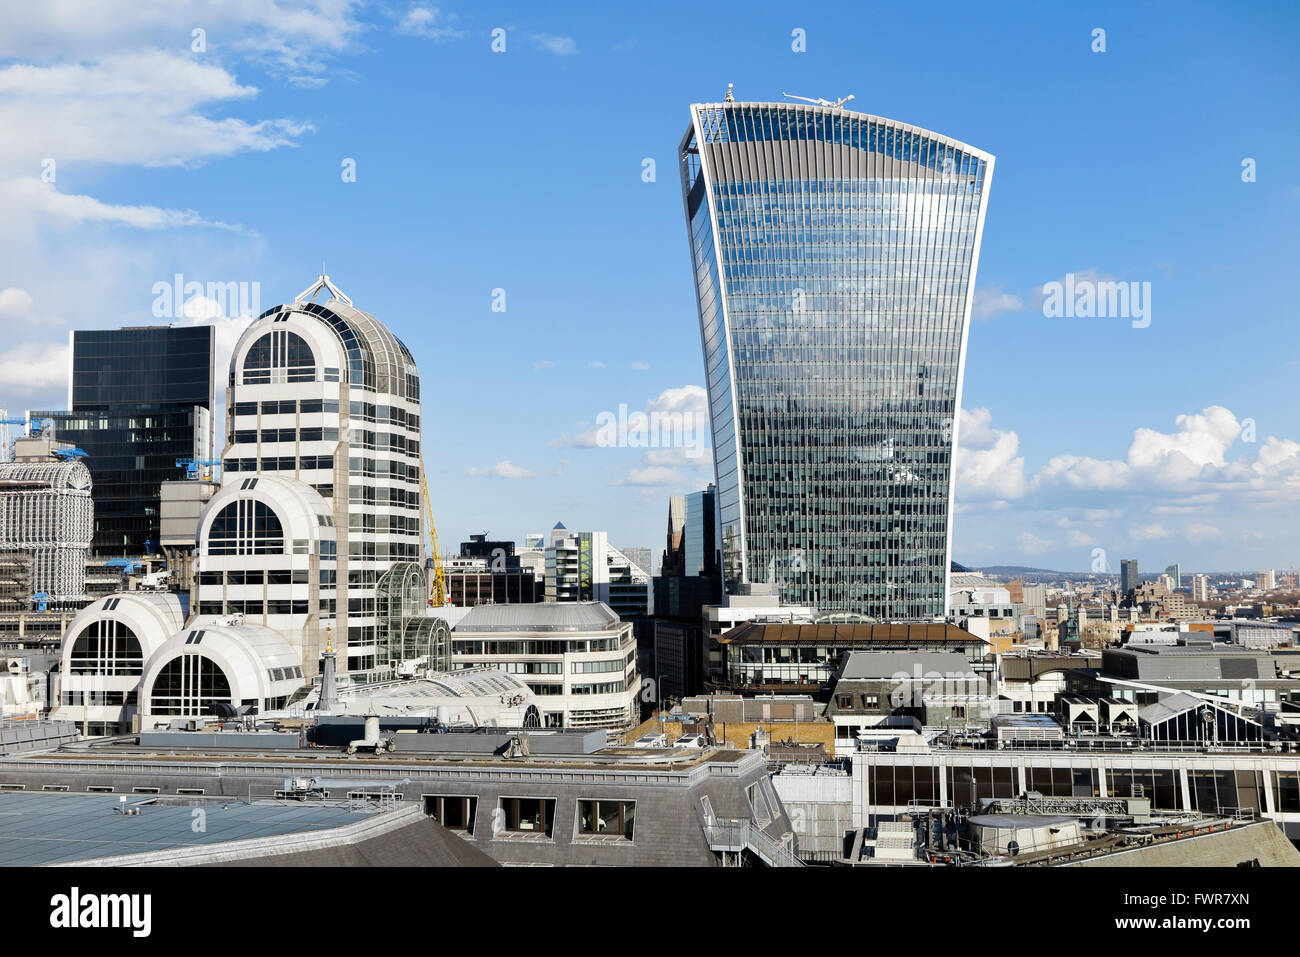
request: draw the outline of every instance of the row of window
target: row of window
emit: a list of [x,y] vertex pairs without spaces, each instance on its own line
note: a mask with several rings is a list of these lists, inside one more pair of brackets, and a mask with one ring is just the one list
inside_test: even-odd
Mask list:
[[[199,614],[217,616],[235,614],[242,614],[247,616],[278,615],[307,615],[310,611],[310,603],[307,599],[231,600],[223,601],[199,601]],[[319,611],[322,617],[334,617],[337,600],[330,598],[322,598],[319,603]]]
[[[232,410],[236,416],[283,415],[339,414],[340,410],[339,401],[330,399],[306,399],[302,400],[273,400],[258,402],[248,401],[235,403]],[[349,418],[379,424],[393,424],[412,431],[418,431],[420,427],[420,415],[400,408],[352,400],[349,404]]]
[[[331,455],[316,456],[265,456],[260,459],[252,457],[226,459],[223,467],[228,472],[286,471],[321,469],[333,469],[334,461]],[[419,464],[353,457],[348,459],[350,475],[383,478],[393,478],[415,484],[419,482]],[[321,492],[332,497],[333,492],[331,487],[328,493]]]
[[296,442],[328,441],[337,442],[339,438],[339,429],[335,427],[306,427],[299,429],[292,427],[288,428],[271,428],[243,430],[236,430],[233,434],[232,441],[236,444],[245,444],[281,442],[291,443]]
[[[251,570],[203,571],[199,573],[199,584],[205,586],[236,585],[276,585],[309,584],[309,572],[305,569],[271,569],[269,570]],[[334,584],[335,570],[321,570],[320,577],[320,585]]]
[[420,480],[420,470],[418,464],[399,461],[377,460],[366,457],[349,457],[349,475],[382,478],[392,478],[418,484]]
[[[348,554],[351,559],[380,561],[395,560],[405,560],[420,561],[422,546],[419,542],[405,543],[395,542],[349,541]],[[328,542],[332,547],[335,542]],[[322,547],[327,543],[322,542]]]
[[[1247,807],[1259,813],[1266,812],[1263,773],[1251,770],[1190,769],[1186,771],[1191,804],[1184,807],[1178,769],[1112,768],[1105,770],[1110,797],[1143,797],[1149,799],[1154,810],[1196,810],[1214,814]],[[870,803],[875,806],[907,806],[909,802],[938,803],[940,774],[947,774],[947,798],[955,807],[976,808],[982,799],[1014,798],[1020,791],[1016,770],[1011,767],[940,767],[881,764],[869,768]],[[1095,767],[1030,767],[1024,768],[1027,788],[1049,797],[1100,797],[1099,769]],[[1300,814],[1300,772],[1274,771],[1271,777],[1275,811]]]
[[233,407],[234,414],[238,416],[260,414],[264,415],[281,414],[295,414],[299,411],[303,414],[330,413],[338,414],[339,410],[339,400],[305,399],[300,401],[294,400],[265,401],[261,402],[236,402]]
[[[333,456],[329,455],[320,456],[265,456],[260,459],[254,457],[225,459],[223,466],[226,472],[290,471],[321,469],[332,470],[334,466]],[[332,485],[328,494],[332,496]]]
[[[493,819],[493,834],[526,835],[554,838],[556,798],[500,797]],[[634,841],[636,801],[584,799],[577,802],[574,837],[608,837]],[[424,796],[426,813],[446,829],[474,833],[478,800],[475,796]]]
[[64,690],[61,696],[61,701],[63,705],[92,707],[97,706],[114,706],[135,705],[137,698],[136,691],[72,691]]
[[548,640],[526,639],[484,640],[458,640],[453,642],[452,653],[459,655],[557,655],[620,650],[620,639],[615,637],[600,639],[574,639]]
[[349,486],[349,503],[358,505],[389,506],[416,509],[420,508],[420,492],[415,489],[394,488],[364,484]]

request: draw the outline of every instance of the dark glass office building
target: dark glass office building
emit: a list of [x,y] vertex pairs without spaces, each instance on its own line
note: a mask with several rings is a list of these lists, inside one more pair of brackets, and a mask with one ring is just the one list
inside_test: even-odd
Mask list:
[[204,325],[183,327],[161,326],[127,327],[115,330],[84,330],[70,332],[72,363],[68,403],[69,410],[119,408],[128,404],[172,404],[184,406],[201,406],[211,411],[213,403],[215,326]]
[[952,469],[967,334],[993,157],[964,143],[902,123],[829,106],[729,102],[695,105],[680,150],[680,168],[697,297],[714,449],[724,583],[730,592],[742,583],[775,583],[785,602],[814,605],[823,613],[858,613],[889,620],[945,614],[951,545]]
[[92,477],[95,523],[91,552],[100,557],[137,556],[159,550],[161,482],[186,477],[186,469],[176,467],[177,459],[211,459],[213,454],[212,419],[214,380],[215,327],[209,325],[186,327],[155,326],[71,332],[72,361],[68,411],[33,412],[33,418],[52,418],[56,437],[84,450]]

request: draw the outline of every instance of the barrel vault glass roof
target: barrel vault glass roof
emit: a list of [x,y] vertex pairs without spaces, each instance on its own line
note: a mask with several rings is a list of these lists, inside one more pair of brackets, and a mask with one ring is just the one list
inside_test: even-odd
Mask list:
[[815,605],[822,613],[855,612],[886,619],[932,616],[945,612],[950,548],[951,472],[970,306],[993,157],[956,140],[880,117],[815,106],[737,102],[696,105],[680,153],[683,195],[693,261],[713,439],[725,579],[729,591],[744,581],[777,583],[782,601]]

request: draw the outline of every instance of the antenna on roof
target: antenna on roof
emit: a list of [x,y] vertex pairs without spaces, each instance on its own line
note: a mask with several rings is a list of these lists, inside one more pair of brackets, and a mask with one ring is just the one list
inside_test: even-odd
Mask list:
[[728,83],[727,90],[724,100],[724,102],[734,102],[734,95],[733,91],[734,85],[733,83]]
[[854,99],[854,95],[850,94],[835,101],[831,101],[823,98],[810,98],[782,92],[782,96],[790,99],[799,100],[816,105],[837,109],[842,107],[846,103]]

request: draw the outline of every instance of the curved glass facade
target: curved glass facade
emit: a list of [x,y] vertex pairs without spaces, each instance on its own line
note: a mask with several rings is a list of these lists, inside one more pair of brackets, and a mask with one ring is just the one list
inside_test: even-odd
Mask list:
[[682,184],[693,257],[714,449],[724,579],[729,592],[745,581],[776,583],[783,601],[884,618],[913,618],[944,614],[949,566],[952,456],[971,299],[993,157],[956,141],[885,119],[818,106],[730,103],[692,106],[692,124],[680,146]]

